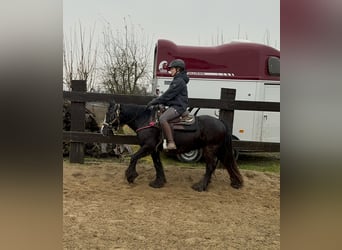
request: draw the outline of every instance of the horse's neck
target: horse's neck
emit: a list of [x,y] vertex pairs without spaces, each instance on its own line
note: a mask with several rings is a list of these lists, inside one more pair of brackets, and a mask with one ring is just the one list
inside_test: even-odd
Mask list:
[[124,117],[124,119],[123,123],[127,124],[131,129],[135,131],[145,123],[145,119],[147,121],[149,116],[146,115],[143,108],[141,106],[137,105],[130,104],[126,104],[123,108],[122,112]]

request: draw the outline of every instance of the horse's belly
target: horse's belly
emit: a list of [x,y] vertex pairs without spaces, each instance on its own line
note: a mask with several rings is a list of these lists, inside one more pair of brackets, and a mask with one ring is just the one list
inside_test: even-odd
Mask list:
[[175,132],[174,135],[174,139],[177,146],[181,146],[191,149],[201,148],[203,146],[200,139],[200,134],[197,130],[196,132]]

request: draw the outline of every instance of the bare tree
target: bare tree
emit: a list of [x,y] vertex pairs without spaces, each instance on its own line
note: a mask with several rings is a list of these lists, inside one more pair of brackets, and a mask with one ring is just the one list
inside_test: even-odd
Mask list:
[[147,94],[147,85],[149,84],[151,77],[150,57],[152,44],[144,34],[143,28],[137,27],[131,23],[128,25],[125,17],[124,19],[124,27],[123,32],[118,30],[114,33],[112,28],[108,23],[103,33],[103,46],[104,50],[103,61],[103,79],[102,83],[107,92],[115,94]]
[[94,43],[94,36],[95,26],[87,33],[79,22],[79,27],[72,30],[68,36],[64,33],[63,46],[63,82],[66,87],[70,89],[71,80],[87,80],[87,89],[90,90],[94,89],[96,82],[97,66],[98,43]]

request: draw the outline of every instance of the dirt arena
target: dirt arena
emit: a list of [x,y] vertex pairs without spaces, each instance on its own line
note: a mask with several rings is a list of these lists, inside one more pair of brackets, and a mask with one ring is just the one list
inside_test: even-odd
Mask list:
[[207,192],[200,193],[193,190],[190,185],[199,180],[204,173],[204,168],[188,168],[166,165],[165,172],[168,183],[162,189],[153,189],[147,185],[155,176],[154,168],[149,164],[145,163],[138,164],[137,170],[140,175],[132,185],[128,184],[123,176],[128,163],[113,163],[109,161],[89,162],[83,165],[69,163],[65,159],[64,164],[64,234],[63,243],[64,249],[244,249],[280,249],[280,178],[279,174],[257,172],[246,170],[241,170],[246,185],[240,190],[233,189],[230,185],[227,171],[223,169],[217,169]]

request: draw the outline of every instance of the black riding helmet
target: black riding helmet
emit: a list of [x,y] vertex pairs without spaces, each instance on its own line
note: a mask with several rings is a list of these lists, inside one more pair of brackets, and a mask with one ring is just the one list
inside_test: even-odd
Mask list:
[[185,62],[181,59],[177,59],[173,60],[168,66],[168,69],[173,68],[171,67],[180,68],[181,70],[185,70]]

